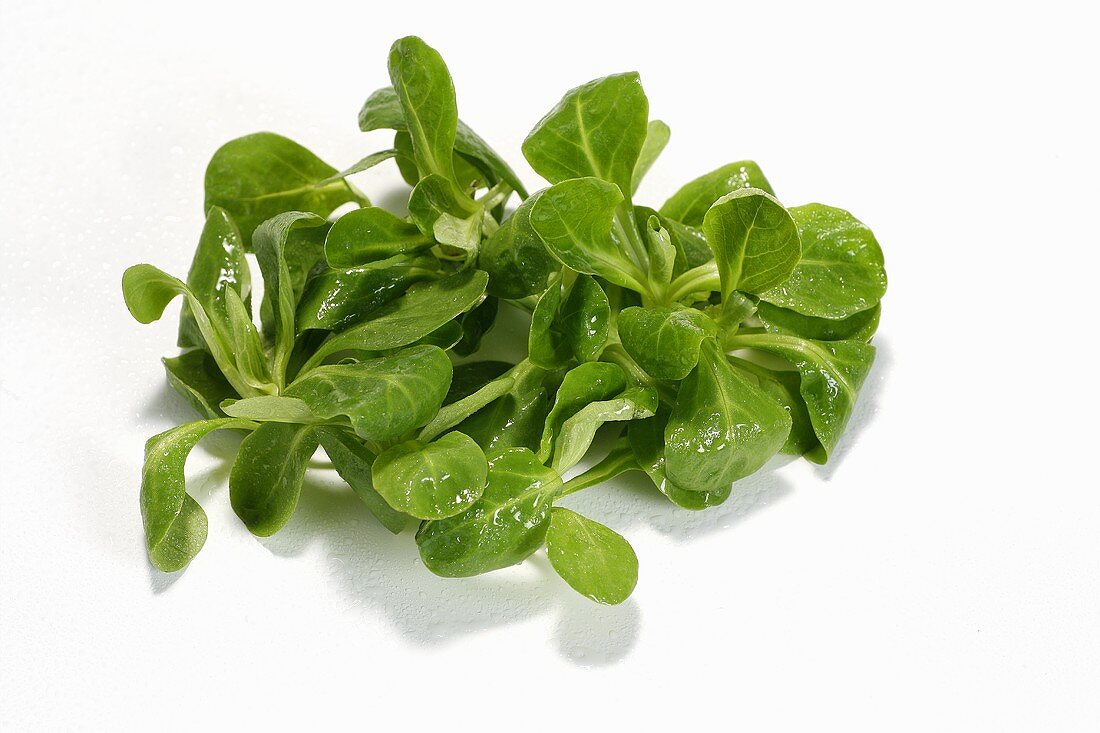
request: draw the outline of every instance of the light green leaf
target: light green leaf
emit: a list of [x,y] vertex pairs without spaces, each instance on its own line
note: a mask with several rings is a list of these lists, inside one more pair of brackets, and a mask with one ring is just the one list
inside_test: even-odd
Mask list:
[[628,430],[629,443],[636,461],[647,474],[658,490],[679,507],[695,511],[719,505],[728,499],[732,491],[732,484],[709,491],[688,490],[677,485],[668,478],[665,470],[664,433],[669,417],[669,410],[661,409],[654,417],[629,423]]
[[397,40],[391,47],[388,66],[392,85],[402,109],[405,126],[411,137],[415,160],[421,172],[438,174],[450,180],[454,179],[452,160],[458,117],[454,86],[446,65],[439,54],[417,37],[411,36]]
[[429,249],[434,243],[413,224],[397,217],[385,210],[377,207],[365,207],[347,213],[336,221],[329,231],[324,244],[325,257],[330,267],[339,269],[357,267],[389,258],[399,254],[417,253]]
[[235,512],[253,534],[260,536],[270,536],[283,527],[296,509],[307,465],[318,445],[313,426],[274,422],[269,422],[261,425],[243,440],[230,474],[230,499]]
[[[187,277],[188,288],[202,305],[209,318],[223,328],[228,328],[225,295],[227,289],[233,289],[243,297],[247,297],[250,289],[250,272],[244,256],[245,248],[237,227],[227,212],[219,207],[212,207],[209,212]],[[189,306],[185,301],[181,309],[179,333],[177,343],[182,348],[205,347],[205,342]]]
[[487,479],[488,466],[485,456],[480,447],[469,437],[459,432],[451,432],[431,442],[411,440],[390,448],[379,455],[372,466],[374,487],[392,508],[417,518],[429,520],[444,519],[464,511],[482,496]]
[[887,282],[882,252],[871,230],[846,211],[819,204],[810,204],[791,209],[790,213],[798,227],[802,241],[802,255],[789,278],[759,293],[763,300],[808,316],[835,319],[841,319],[874,307],[886,292]]
[[293,397],[267,395],[236,400],[230,399],[221,402],[221,409],[229,416],[257,421],[308,424],[317,424],[325,422],[311,411],[307,404],[301,400]]
[[555,441],[565,422],[590,403],[607,400],[623,392],[628,385],[626,375],[620,367],[614,364],[603,362],[585,362],[567,372],[556,393],[553,407],[546,418],[539,447],[538,456],[540,460],[545,462],[551,458]]
[[660,215],[692,227],[700,227],[707,211],[717,200],[730,193],[739,189],[752,188],[762,190],[774,196],[774,192],[755,161],[740,161],[723,166],[688,183],[675,193],[660,209]]
[[876,331],[880,320],[881,304],[877,304],[871,308],[841,319],[831,319],[808,316],[761,301],[757,307],[756,315],[769,332],[789,334],[815,340],[827,341],[850,340],[869,341]]
[[[484,384],[484,386],[470,394],[444,405],[437,414],[422,430],[418,437],[422,441],[430,441],[443,432],[455,426],[487,405],[509,393],[515,381],[512,376],[506,374]],[[462,367],[455,367],[454,374],[456,379]],[[450,388],[454,389],[454,379]]]
[[668,143],[670,138],[670,129],[667,124],[660,120],[651,120],[648,124],[646,137],[632,173],[631,194],[636,193],[641,181]]
[[607,527],[563,507],[554,507],[551,511],[551,520],[546,536],[548,557],[554,570],[577,592],[599,603],[614,605],[625,601],[633,591],[638,579],[638,559],[630,544],[620,535]]
[[624,350],[654,379],[671,380],[680,380],[685,378],[698,363],[700,350],[705,339],[718,336],[718,328],[714,321],[697,309],[679,307],[630,307],[621,311],[618,316],[618,331]]
[[551,466],[560,473],[564,473],[578,463],[588,450],[598,428],[608,422],[629,421],[653,416],[658,406],[658,396],[656,390],[650,387],[630,387],[612,399],[590,402],[563,422],[554,443],[554,455]]
[[223,400],[240,397],[221,372],[213,358],[208,352],[200,348],[185,352],[178,357],[162,359],[169,384],[204,418],[213,419],[225,417],[219,406]]

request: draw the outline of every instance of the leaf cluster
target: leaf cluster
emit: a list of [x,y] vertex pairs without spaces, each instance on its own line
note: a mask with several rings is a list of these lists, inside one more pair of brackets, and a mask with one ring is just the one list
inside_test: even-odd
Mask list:
[[[727,501],[736,483],[782,451],[825,463],[841,436],[876,353],[870,344],[887,284],[880,247],[869,229],[843,209],[817,204],[785,207],[753,161],[726,164],[689,182],[655,210],[633,201],[640,182],[670,140],[668,125],[649,118],[649,104],[636,72],[606,76],[571,90],[532,130],[521,147],[528,162],[550,185],[529,195],[510,166],[459,117],[452,78],[438,53],[415,36],[396,41],[388,58],[390,85],[371,94],[358,115],[361,130],[391,129],[393,144],[340,171],[288,138],[264,132],[233,140],[216,151],[205,174],[205,223],[186,281],[143,263],[123,273],[125,304],[139,323],[155,321],[180,296],[179,356],[163,359],[168,380],[200,417],[148,439],[142,476],[141,506],[149,557],[163,572],[182,569],[207,539],[206,515],[184,486],[188,452],[209,432],[226,428],[244,434],[229,478],[232,508],[250,531],[263,537],[281,530],[295,511],[311,459],[318,448],[380,523],[396,534],[416,524],[415,541],[426,568],[442,577],[470,576],[513,565],[545,546],[551,565],[573,589],[597,602],[615,604],[628,598],[637,580],[638,558],[622,535],[559,504],[561,498],[629,471],[643,472],[677,506],[698,511]],[[411,187],[406,217],[375,206],[348,179],[356,173],[392,160]],[[514,364],[478,357],[502,306],[529,314],[526,358]],[[611,451],[583,472],[576,472],[600,430],[611,433]],[[252,290],[257,268],[264,288]]]

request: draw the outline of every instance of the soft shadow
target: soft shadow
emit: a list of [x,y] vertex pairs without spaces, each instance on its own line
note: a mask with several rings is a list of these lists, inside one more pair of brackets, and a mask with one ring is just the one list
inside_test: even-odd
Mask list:
[[397,536],[390,533],[373,518],[360,500],[333,476],[318,472],[306,482],[297,511],[285,529],[274,536],[257,540],[274,554],[292,558],[314,550],[325,553],[328,572],[347,592],[350,606],[375,616],[380,612],[401,636],[416,645],[437,646],[480,631],[527,622],[553,613],[559,616],[553,638],[564,659],[586,666],[612,664],[625,656],[637,641],[640,612],[632,601],[613,609],[596,605],[579,596],[554,574],[542,553],[518,566],[471,578],[439,578],[422,565],[415,547],[413,525]]
[[170,589],[186,572],[186,567],[178,571],[170,573],[166,573],[153,566],[152,563],[147,563],[147,566],[150,578],[150,587],[154,594],[159,595]]
[[831,480],[838,467],[864,432],[873,422],[879,408],[879,399],[885,388],[888,376],[893,364],[893,352],[888,341],[877,336],[872,343],[876,348],[875,360],[857,399],[852,415],[846,428],[827,464],[814,467],[815,473],[825,481]]
[[406,217],[408,212],[407,208],[411,189],[399,186],[397,187],[392,187],[383,193],[372,196],[372,205],[378,207],[385,209],[399,217]]

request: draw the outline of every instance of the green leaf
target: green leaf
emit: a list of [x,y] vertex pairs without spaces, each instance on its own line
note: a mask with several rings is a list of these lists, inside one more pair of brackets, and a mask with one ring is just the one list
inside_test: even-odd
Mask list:
[[592,402],[584,406],[563,422],[554,443],[554,456],[551,466],[561,474],[578,463],[588,450],[598,428],[608,422],[629,421],[653,416],[658,406],[658,396],[656,390],[650,387],[630,387],[612,399]]
[[805,315],[761,301],[757,307],[756,315],[761,321],[769,332],[789,334],[815,340],[827,341],[850,340],[869,341],[876,331],[879,323],[882,304],[878,304],[867,310],[858,312],[846,318],[838,319],[817,318]]
[[397,217],[385,210],[377,207],[365,207],[349,212],[335,221],[329,231],[324,244],[324,255],[330,267],[339,269],[356,267],[387,259],[396,255],[418,253],[433,247],[433,241],[427,237],[413,224]]
[[661,225],[660,217],[654,215],[649,218],[642,229],[646,237],[646,249],[649,260],[649,282],[668,287],[676,270],[678,255],[678,249],[673,245],[670,232]]
[[228,289],[225,296],[226,310],[228,314],[228,340],[236,357],[237,364],[243,378],[252,386],[262,392],[274,392],[273,378],[260,335],[251,317],[250,312],[238,293],[232,289]]
[[796,223],[802,239],[802,255],[789,278],[759,293],[763,300],[808,316],[835,319],[841,319],[874,307],[885,293],[887,285],[882,252],[871,230],[844,210],[819,204],[810,204],[791,209],[790,213]]
[[327,269],[316,271],[306,284],[298,304],[296,319],[298,332],[315,329],[340,331],[362,321],[378,311],[383,306],[402,296],[415,283],[434,278],[439,263],[432,257],[419,257],[411,259],[402,259],[387,266],[380,262],[365,266],[346,269]]
[[581,274],[576,278],[559,310],[558,318],[563,339],[574,357],[579,361],[593,361],[598,357],[608,337],[610,317],[610,307],[607,295],[593,277]]
[[731,356],[730,361],[733,366],[751,376],[759,388],[781,404],[791,416],[792,424],[791,431],[780,452],[787,454],[802,456],[819,445],[806,405],[800,393],[800,377],[797,371],[769,369],[750,361]]
[[316,428],[315,433],[338,474],[347,482],[373,515],[392,533],[397,534],[404,530],[410,521],[408,516],[393,509],[375,490],[372,482],[371,467],[375,457],[358,437],[343,429],[328,427]]
[[464,335],[462,326],[459,321],[449,321],[430,333],[414,342],[412,345],[430,345],[435,346],[445,351],[454,349],[461,341]]
[[409,216],[422,233],[440,243],[467,252],[469,258],[476,254],[481,240],[483,213],[481,206],[470,198],[449,179],[433,174],[425,177],[414,187],[408,203]]
[[399,151],[391,149],[375,152],[361,159],[348,168],[341,171],[326,179],[322,183],[332,183],[348,177],[357,173],[366,171],[387,160],[397,157]]
[[781,357],[795,366],[801,378],[799,390],[805,403],[816,434],[821,445],[807,454],[808,458],[818,463],[825,463],[839,440],[850,417],[859,392],[873,363],[875,352],[874,346],[858,341],[817,341],[779,334],[762,334],[758,335],[739,335],[731,340],[731,348],[748,347],[765,351]]
[[524,447],[537,450],[550,406],[546,384],[553,379],[556,372],[547,372],[526,361],[516,367],[511,376],[514,380],[512,389],[463,421],[457,429],[470,436],[486,451],[497,451],[513,447]]
[[685,489],[700,491],[718,491],[759,469],[784,445],[791,428],[791,417],[775,400],[763,393],[744,376],[730,365],[714,340],[704,341],[699,364],[682,383],[665,431],[665,469],[672,482]]
[[[225,295],[227,289],[233,289],[243,297],[247,297],[250,289],[250,275],[248,265],[244,257],[245,247],[235,224],[227,212],[219,207],[212,207],[209,212],[187,278],[188,287],[202,305],[209,318],[217,321],[221,327],[228,327],[228,316],[226,312]],[[177,343],[181,348],[204,347],[205,343],[188,303],[184,303],[181,310],[179,331]]]
[[[395,139],[395,147],[401,152],[403,146],[400,141],[407,140],[410,157],[412,146],[400,102],[392,86],[375,91],[366,101],[359,114],[359,127],[364,132],[379,129],[392,129],[399,132]],[[492,173],[494,178],[505,181],[523,198],[527,197],[526,191],[518,177],[496,151],[460,119],[457,125],[454,147],[457,152],[480,163],[478,167]],[[414,162],[410,160],[411,165],[402,169],[402,175],[410,185],[415,185],[419,178]],[[399,165],[403,159],[399,157]]]
[[[455,387],[455,379],[452,379],[451,390],[438,413],[422,430],[419,436],[420,441],[431,440],[444,431],[455,426],[487,405],[509,393],[515,381],[510,375],[505,374],[487,382],[480,389],[453,401],[448,402]],[[455,368],[454,372],[456,379],[462,369],[463,365]]]
[[774,196],[774,192],[758,166],[754,161],[740,161],[720,167],[690,182],[677,191],[660,209],[660,215],[693,227],[700,227],[707,211],[717,200],[736,190],[750,188],[762,190]]
[[563,507],[553,507],[546,539],[548,557],[554,570],[577,592],[599,603],[614,605],[625,601],[633,591],[638,579],[638,559],[632,547],[622,536],[605,526]]
[[264,221],[289,210],[310,212],[325,218],[343,203],[356,202],[367,205],[367,200],[342,179],[332,180],[337,170],[321,160],[308,150],[287,138],[272,133],[262,132],[239,138],[227,143],[216,151],[206,170],[204,212],[215,206],[223,207],[237,223],[246,246],[251,242],[253,231]]
[[403,438],[409,432],[424,425],[436,415],[448,390],[451,377],[451,364],[445,352],[435,346],[415,346],[387,356],[360,362],[317,367],[298,379],[286,390],[285,395],[302,399],[314,414],[322,418],[348,417],[356,433],[363,438],[376,443],[389,443]]
[[391,47],[388,65],[391,82],[402,110],[405,127],[410,134],[415,160],[421,172],[437,174],[454,181],[452,158],[458,120],[454,86],[446,65],[439,54],[417,37],[410,36],[398,40]]
[[549,521],[549,513],[555,494],[562,484],[558,474],[539,463],[531,452],[524,448],[511,448],[490,458],[487,483],[482,497],[463,513],[446,519],[425,522],[417,532],[416,539],[422,560],[431,572],[444,577],[468,577],[520,563],[543,545]]
[[482,496],[487,480],[488,466],[484,453],[472,439],[460,432],[451,432],[431,442],[411,440],[390,448],[379,455],[372,466],[374,488],[395,509],[417,518],[429,520],[444,519],[463,512]]
[[483,338],[495,325],[499,308],[499,301],[496,297],[488,296],[481,304],[461,315],[455,323],[459,326],[460,340],[453,344],[453,351],[460,356],[468,356],[477,351]]
[[541,239],[530,223],[531,210],[542,193],[536,193],[524,201],[519,207],[480,247],[478,266],[489,273],[488,291],[491,295],[508,299],[519,299],[543,292],[553,274],[560,270],[560,265],[547,251]]
[[546,418],[539,447],[538,456],[540,460],[545,462],[551,458],[555,441],[561,430],[564,423],[589,404],[609,399],[623,392],[628,386],[626,375],[620,367],[614,364],[603,362],[585,362],[567,372],[556,393],[553,407]]
[[308,237],[290,238],[295,229],[318,229],[329,224],[322,217],[306,212],[293,211],[280,214],[260,224],[254,232],[253,245],[264,282],[264,302],[270,305],[275,334],[274,349],[271,359],[273,377],[282,385],[296,334],[295,316],[298,299],[304,286],[306,274],[321,257],[320,241]]
[[528,335],[528,358],[535,365],[544,369],[554,369],[564,366],[572,356],[572,350],[562,329],[562,324],[558,316],[558,312],[561,302],[561,288],[559,282],[554,282],[540,297],[532,313],[531,324]]
[[267,395],[236,400],[230,399],[221,403],[221,409],[229,416],[257,421],[308,424],[325,422],[313,413],[305,402],[295,397]]
[[219,406],[223,400],[236,398],[239,396],[221,372],[213,358],[208,352],[202,349],[195,349],[184,353],[177,357],[162,359],[169,384],[204,418],[213,419],[225,417]]
[[483,296],[487,280],[486,273],[476,270],[466,270],[436,281],[413,285],[404,295],[373,312],[370,319],[334,335],[322,344],[303,368],[303,373],[319,364],[328,356],[343,351],[383,351],[405,346],[423,338],[464,312],[477,305]]
[[654,417],[629,423],[628,430],[629,443],[636,461],[647,474],[658,490],[679,507],[695,511],[719,505],[728,499],[732,491],[732,484],[709,491],[696,491],[683,488],[668,479],[665,469],[664,433],[669,417],[669,411],[661,408]]
[[599,179],[590,177],[569,180],[556,184],[543,192],[531,209],[531,225],[541,238],[550,254],[560,262],[578,272],[600,276],[612,283],[637,291],[644,291],[645,276],[623,251],[624,233],[617,241],[612,232],[616,211],[624,198],[617,187]]
[[624,350],[654,379],[671,380],[682,380],[696,367],[703,342],[718,335],[718,327],[713,320],[697,309],[679,307],[629,307],[618,314],[618,331]]
[[798,230],[792,217],[774,197],[760,189],[744,188],[726,195],[713,204],[704,218],[703,231],[715,254],[724,302],[736,290],[752,293],[760,293],[786,280],[801,256]]
[[651,120],[648,124],[646,137],[632,173],[631,194],[636,193],[639,186],[645,175],[667,145],[670,138],[670,129],[667,124],[660,120]]
[[308,463],[318,445],[313,426],[274,422],[261,425],[243,440],[230,474],[230,498],[234,511],[253,534],[260,536],[270,536],[283,527],[296,509]]
[[256,425],[248,421],[228,418],[186,423],[152,437],[146,442],[142,478],[140,503],[148,553],[153,565],[164,572],[174,572],[186,566],[202,547],[207,537],[207,518],[200,506],[186,493],[184,469],[187,457],[192,449],[201,439],[214,430],[225,428],[251,429]]
[[591,176],[616,185],[624,195],[631,192],[633,172],[648,133],[648,103],[637,73],[630,72],[597,79],[567,92],[559,104],[538,123],[523,144],[522,151],[534,170],[551,183]]
[[455,403],[480,391],[489,388],[490,384],[510,371],[515,365],[506,361],[484,360],[463,363],[454,366],[452,381],[447,395],[444,401],[445,406]]

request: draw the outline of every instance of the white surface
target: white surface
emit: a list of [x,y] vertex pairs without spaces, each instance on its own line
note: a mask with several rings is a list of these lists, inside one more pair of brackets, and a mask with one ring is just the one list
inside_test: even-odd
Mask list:
[[[233,723],[384,725],[439,717],[453,728],[639,721],[768,730],[1097,730],[1100,726],[1100,484],[1096,478],[1095,298],[1097,177],[1096,46],[1083,4],[895,5],[666,4],[660,15],[549,3],[455,4],[442,16],[411,3],[237,7],[147,3],[86,6],[4,1],[0,31],[0,206],[3,210],[0,522],[0,726],[6,730],[225,728]],[[201,225],[202,171],[215,147],[233,137],[265,128],[287,134],[338,166],[386,145],[385,136],[358,133],[355,114],[367,94],[384,83],[388,43],[415,32],[443,51],[457,82],[461,115],[536,185],[518,150],[524,135],[566,89],[601,74],[640,69],[654,115],[671,124],[673,139],[638,198],[657,204],[681,183],[722,163],[752,156],[788,204],[817,200],[847,207],[872,227],[885,248],[890,278],[875,367],[836,462],[823,471],[796,461],[745,480],[729,504],[701,515],[675,510],[630,482],[571,501],[630,537],[643,563],[635,597],[618,609],[591,606],[554,577],[545,559],[470,581],[441,581],[420,567],[410,535],[390,538],[351,497],[313,480],[291,525],[270,541],[251,538],[228,508],[225,457],[233,442],[208,441],[190,461],[191,489],[210,514],[210,541],[185,574],[165,579],[145,561],[137,499],[143,441],[189,415],[165,383],[157,358],[173,352],[174,318],[143,328],[123,308],[118,281],[124,266],[145,260],[183,275]],[[399,199],[393,174],[364,175],[361,186],[383,202]]]

